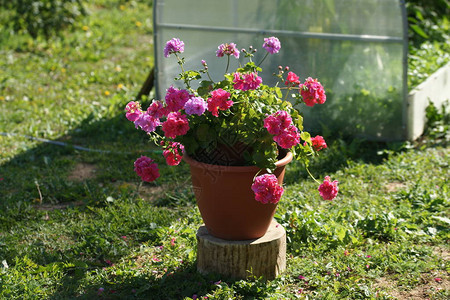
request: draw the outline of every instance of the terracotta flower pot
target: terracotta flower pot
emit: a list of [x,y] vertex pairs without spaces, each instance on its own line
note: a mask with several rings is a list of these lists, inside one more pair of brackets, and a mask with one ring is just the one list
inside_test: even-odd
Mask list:
[[[211,235],[228,240],[246,240],[259,238],[265,234],[272,220],[276,210],[276,204],[263,204],[255,200],[255,195],[251,188],[255,175],[265,174],[262,172],[258,174],[259,168],[255,166],[226,166],[206,164],[195,160],[185,154],[183,158],[190,166],[193,188],[199,210],[206,227]],[[285,172],[285,166],[292,160],[293,156],[289,151],[287,155],[276,163],[277,169],[273,172],[277,177],[279,185],[282,185]]]

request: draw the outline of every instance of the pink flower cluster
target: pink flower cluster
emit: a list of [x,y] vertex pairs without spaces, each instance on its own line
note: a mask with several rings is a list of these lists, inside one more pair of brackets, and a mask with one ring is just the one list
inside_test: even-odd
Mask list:
[[286,79],[285,85],[298,85],[300,84],[299,77],[293,72],[289,72],[287,76],[287,81]]
[[164,49],[164,55],[167,59],[172,53],[183,53],[184,51],[184,42],[179,40],[178,38],[173,38],[167,42]]
[[159,119],[165,116],[169,113],[169,110],[166,108],[162,102],[163,101],[157,101],[153,100],[149,107],[148,106],[147,113],[151,116]]
[[180,112],[172,112],[167,116],[167,120],[163,123],[162,124],[162,129],[166,137],[172,138],[172,139],[177,137],[178,136],[185,135],[189,130],[189,123],[186,115],[185,115]]
[[255,200],[260,202],[264,204],[271,203],[275,204],[278,203],[284,191],[283,187],[281,187],[278,183],[277,177],[273,174],[264,174],[256,177],[254,182],[251,187],[255,195]]
[[128,120],[133,122],[137,120],[143,112],[142,112],[141,108],[140,103],[132,101],[130,101],[126,106],[126,117]]
[[321,104],[325,103],[326,99],[326,97],[324,89],[322,85],[316,80],[318,79],[313,79],[309,77],[304,81],[306,82],[299,85],[300,91],[300,93],[306,105],[311,107],[315,105],[316,104]]
[[136,128],[140,128],[148,133],[154,131],[160,124],[159,118],[156,118],[148,112],[143,112],[138,102],[131,101],[127,104],[126,109],[126,118],[131,121],[135,124]]
[[173,166],[177,165],[181,162],[183,153],[184,153],[184,146],[181,144],[177,142],[169,142],[164,151],[163,152],[163,156],[165,157],[167,165]]
[[285,149],[288,149],[300,143],[300,134],[296,126],[292,123],[292,119],[290,115],[285,111],[278,111],[273,114],[268,116],[264,121],[264,126],[270,134],[274,135],[273,139],[279,146]]
[[327,148],[327,145],[323,137],[319,135],[315,136],[316,137],[311,138],[313,148],[317,151],[319,151],[323,149]]
[[233,55],[237,60],[239,57],[240,53],[238,49],[236,48],[236,44],[232,43],[226,43],[218,46],[218,50],[216,52],[216,56],[218,57],[222,57],[225,55],[229,55],[227,56]]
[[190,96],[189,92],[187,90],[174,88],[172,85],[167,91],[165,98],[167,109],[171,112],[176,112],[183,108],[186,102],[189,100]]
[[160,120],[157,118],[155,118],[147,113],[142,113],[139,118],[135,121],[134,122],[136,127],[140,127],[143,131],[147,132],[147,133],[155,131],[156,127],[160,125]]
[[262,46],[262,47],[268,51],[268,53],[273,54],[278,53],[281,48],[281,44],[278,38],[274,37],[270,37],[268,38],[264,38],[264,42]]
[[223,111],[228,109],[233,105],[233,101],[229,99],[231,95],[230,93],[220,88],[211,92],[211,98],[208,98],[207,103],[207,109],[211,112],[213,116],[218,117],[218,111],[219,109]]
[[338,186],[338,182],[339,181],[335,180],[331,182],[330,176],[325,176],[323,183],[319,186],[318,190],[320,194],[321,197],[325,200],[333,200],[337,195],[339,190]]
[[243,74],[238,72],[235,72],[233,81],[234,85],[234,89],[245,91],[250,90],[254,90],[258,88],[262,82],[262,78],[258,76],[257,72],[247,73]]
[[142,180],[147,182],[151,182],[155,180],[160,176],[158,167],[156,163],[151,158],[144,156],[139,157],[134,163],[134,170],[137,174],[137,175],[141,177]]
[[195,114],[199,116],[203,114],[207,108],[207,104],[203,98],[199,97],[192,97],[185,103],[184,108],[186,114],[191,115]]

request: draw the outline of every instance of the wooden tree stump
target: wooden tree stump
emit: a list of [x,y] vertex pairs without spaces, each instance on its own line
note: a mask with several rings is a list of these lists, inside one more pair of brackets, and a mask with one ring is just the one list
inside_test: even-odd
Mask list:
[[273,220],[268,230],[264,236],[260,238],[252,240],[236,241],[224,240],[213,236],[209,234],[205,226],[201,226],[197,232],[198,249],[197,256],[197,270],[201,273],[218,273],[225,276],[237,279],[246,279],[252,275],[258,277],[262,276],[266,279],[273,279],[286,269],[286,233],[283,227]]

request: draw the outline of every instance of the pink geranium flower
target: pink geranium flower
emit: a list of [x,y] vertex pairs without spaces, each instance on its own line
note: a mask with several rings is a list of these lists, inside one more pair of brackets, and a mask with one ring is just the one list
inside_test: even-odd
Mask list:
[[181,162],[182,156],[184,152],[184,146],[181,144],[177,142],[171,142],[163,152],[163,156],[164,156],[168,165],[173,166],[177,165]]
[[327,145],[323,137],[319,135],[316,136],[312,138],[311,139],[312,144],[313,148],[317,151],[319,151],[323,149],[327,148]]
[[140,117],[134,122],[137,129],[137,127],[139,127],[144,131],[148,133],[155,131],[156,127],[160,125],[160,120],[149,115],[150,114],[144,113],[140,115]]
[[243,74],[235,71],[234,75],[234,79],[233,81],[234,85],[234,89],[245,91],[250,90],[254,90],[258,88],[262,82],[262,78],[258,76],[256,72]]
[[264,204],[271,203],[275,204],[278,203],[284,191],[284,190],[278,183],[277,177],[273,174],[262,174],[264,175],[257,176],[251,188],[255,194],[255,200],[260,202]]
[[278,38],[274,37],[270,37],[268,38],[264,38],[264,42],[262,46],[264,48],[269,52],[267,53],[273,54],[278,53],[281,48],[281,44]]
[[299,85],[300,89],[300,93],[306,105],[311,107],[315,105],[316,104],[321,104],[325,103],[326,99],[326,97],[324,89],[322,85],[316,80],[318,79],[313,79],[309,77],[304,81],[306,82]]
[[287,78],[286,82],[285,80],[285,85],[298,85],[300,84],[299,77],[293,72],[289,72]]
[[318,190],[320,194],[321,197],[325,200],[333,200],[337,195],[339,190],[338,186],[338,182],[339,181],[335,180],[331,182],[330,176],[325,176],[323,183],[319,186]]
[[140,104],[139,102],[130,101],[126,106],[125,108],[126,112],[126,117],[129,121],[134,122],[143,114],[143,110],[142,112]]
[[184,51],[184,42],[180,40],[177,38],[173,38],[167,42],[164,49],[164,55],[167,59],[172,53],[183,53]]
[[175,138],[176,136],[185,135],[189,130],[189,123],[186,115],[182,115],[181,112],[172,112],[167,116],[167,120],[162,124],[162,129],[166,137],[171,138]]
[[168,110],[167,109],[161,101],[157,101],[153,100],[147,110],[147,114],[148,114],[153,117],[159,119],[168,114]]
[[185,104],[184,109],[186,113],[186,114],[191,115],[195,114],[199,116],[203,114],[206,110],[207,104],[203,98],[199,97],[191,97]]
[[237,60],[239,57],[240,53],[238,49],[236,48],[236,44],[232,43],[226,43],[218,46],[218,50],[216,52],[216,56],[218,57],[222,57],[225,55],[229,55],[227,56],[233,55]]
[[171,112],[176,112],[182,109],[187,101],[189,100],[190,96],[189,92],[187,90],[174,88],[172,85],[167,91],[165,98],[166,103],[167,107],[167,110]]
[[281,147],[285,149],[289,149],[296,145],[300,143],[300,134],[295,126],[291,124],[290,126],[282,131],[277,135],[274,136],[274,141]]
[[271,134],[276,135],[280,134],[283,130],[287,129],[291,124],[292,123],[292,119],[290,115],[285,111],[277,111],[277,112],[273,114],[268,116],[264,121],[264,126],[268,131]]
[[211,112],[213,116],[218,117],[218,111],[219,109],[223,111],[228,109],[233,105],[233,101],[228,99],[231,97],[230,93],[220,88],[211,92],[211,98],[208,98],[207,103],[207,109]]
[[144,156],[139,157],[134,163],[134,170],[137,174],[137,175],[141,177],[142,180],[147,182],[151,182],[155,180],[160,176],[158,167],[156,163],[151,158]]

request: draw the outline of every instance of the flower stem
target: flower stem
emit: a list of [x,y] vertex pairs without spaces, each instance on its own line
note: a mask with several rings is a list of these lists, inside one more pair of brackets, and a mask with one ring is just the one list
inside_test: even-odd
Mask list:
[[305,167],[309,175],[316,183],[320,185],[321,183],[316,179],[315,178],[311,173],[309,170],[309,169],[306,165]]
[[206,70],[206,73],[210,81],[214,83],[214,81],[211,77],[208,70],[207,72]]
[[230,55],[227,55],[227,64],[225,72],[226,75],[228,72],[228,71],[230,60]]
[[175,54],[174,52],[174,54],[176,57],[178,61],[179,66],[180,64],[181,70],[183,73],[185,72],[183,66],[183,62],[179,57],[176,52]]
[[267,57],[269,53],[270,52],[266,52],[265,56],[263,58],[257,66],[258,68],[260,66]]

